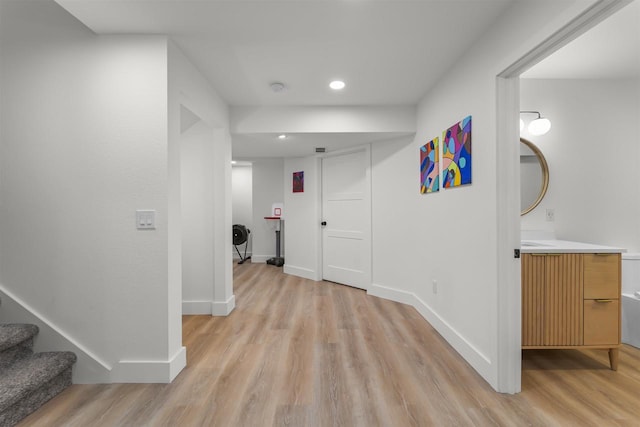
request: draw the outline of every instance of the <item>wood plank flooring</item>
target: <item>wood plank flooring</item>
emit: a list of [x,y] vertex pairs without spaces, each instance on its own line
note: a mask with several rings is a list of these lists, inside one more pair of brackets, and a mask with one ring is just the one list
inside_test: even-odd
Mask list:
[[325,282],[315,282],[283,274],[279,267],[247,263],[234,267],[234,282],[237,307],[229,317],[183,316],[183,341],[187,349],[188,365],[172,384],[138,384],[74,385],[23,421],[20,426],[392,426],[640,426],[640,350],[626,346],[621,349],[619,371],[609,371],[607,351],[528,350],[523,355],[523,392],[517,395],[498,394],[449,346],[413,308],[366,295],[364,291]]

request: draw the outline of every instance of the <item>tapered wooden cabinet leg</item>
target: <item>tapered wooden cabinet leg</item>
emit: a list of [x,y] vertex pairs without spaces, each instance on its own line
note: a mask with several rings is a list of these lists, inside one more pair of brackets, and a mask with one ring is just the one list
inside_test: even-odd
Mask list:
[[610,365],[612,370],[617,371],[618,367],[619,349],[617,348],[611,348],[610,350],[609,348],[609,353]]

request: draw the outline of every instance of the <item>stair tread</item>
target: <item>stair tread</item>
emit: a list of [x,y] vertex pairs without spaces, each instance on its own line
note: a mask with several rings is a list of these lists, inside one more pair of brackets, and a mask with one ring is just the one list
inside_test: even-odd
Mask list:
[[0,412],[9,407],[32,391],[54,378],[74,364],[77,358],[75,354],[71,352],[44,352],[34,354],[26,358],[20,359],[0,374]]
[[37,334],[39,329],[36,325],[28,324],[2,324],[0,327],[0,352],[12,347],[22,342],[31,338]]

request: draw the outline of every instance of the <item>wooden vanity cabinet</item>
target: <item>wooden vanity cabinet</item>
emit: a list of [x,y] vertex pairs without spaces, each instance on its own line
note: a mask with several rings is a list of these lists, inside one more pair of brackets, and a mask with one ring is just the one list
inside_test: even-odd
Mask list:
[[584,345],[620,345],[620,319],[621,271],[619,254],[584,254],[584,269],[585,273],[584,282],[584,322],[585,326]]
[[598,348],[609,349],[611,368],[617,370],[618,349],[620,345],[620,303],[621,257],[619,253],[596,254],[566,253],[561,254],[529,253],[522,256],[522,349],[565,348]]

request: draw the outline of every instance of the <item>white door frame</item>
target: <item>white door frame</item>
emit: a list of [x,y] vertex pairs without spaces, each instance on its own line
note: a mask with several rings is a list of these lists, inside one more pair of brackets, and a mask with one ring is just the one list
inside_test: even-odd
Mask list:
[[628,4],[634,0],[600,0],[514,63],[497,76],[497,123],[497,169],[505,172],[510,179],[498,180],[497,187],[498,261],[497,265],[498,281],[498,340],[497,344],[498,368],[498,391],[506,393],[518,393],[521,389],[521,292],[520,259],[514,259],[514,249],[520,248],[520,179],[518,155],[519,145],[512,142],[519,140],[518,118],[519,114],[519,76],[523,72]]
[[[365,160],[366,164],[365,175],[365,194],[368,199],[366,205],[369,223],[366,229],[368,236],[368,242],[365,257],[369,263],[365,269],[365,283],[364,288],[367,292],[371,288],[373,264],[372,255],[373,246],[372,237],[372,208],[371,204],[372,200],[372,176],[371,171],[372,167],[371,156],[371,144],[366,144],[336,151],[319,156],[321,161],[325,158],[334,157],[361,151],[365,151]],[[321,230],[319,242],[320,246],[319,255],[319,265],[320,279],[324,279],[324,263],[323,254],[324,244],[322,231]],[[323,186],[321,183],[321,190],[319,193],[319,199],[320,221],[323,221]],[[323,168],[321,163],[319,170],[320,182],[324,183]]]

